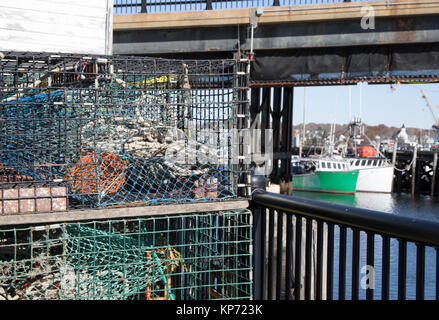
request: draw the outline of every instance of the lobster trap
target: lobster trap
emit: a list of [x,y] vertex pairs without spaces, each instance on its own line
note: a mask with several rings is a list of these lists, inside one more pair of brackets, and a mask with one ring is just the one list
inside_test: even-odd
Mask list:
[[247,210],[233,210],[196,214],[73,223],[16,228],[0,228],[0,299],[113,299],[140,299],[153,300],[192,299],[251,299],[252,293],[250,275],[252,267],[250,248],[252,238],[250,217],[251,213]]
[[246,166],[240,156],[245,148],[237,133],[246,126],[246,117],[248,110],[248,84],[247,63],[240,60],[169,60],[153,58],[112,56],[98,57],[21,53],[6,53],[0,60],[0,184],[1,214],[61,211],[77,208],[96,208],[146,204],[176,203],[235,199],[247,196],[248,184],[245,176]]

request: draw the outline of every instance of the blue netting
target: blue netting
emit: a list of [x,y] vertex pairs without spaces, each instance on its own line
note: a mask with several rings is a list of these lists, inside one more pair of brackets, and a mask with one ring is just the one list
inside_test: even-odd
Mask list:
[[[17,77],[4,77],[1,83],[9,83],[6,90],[15,89],[0,97],[0,149],[1,169],[11,169],[25,182],[33,181],[35,185],[63,186],[67,188],[70,204],[92,207],[201,201],[237,198],[236,173],[232,159],[232,130],[236,129],[236,113],[241,98],[234,86],[234,62],[212,64],[212,62],[180,63],[166,60],[140,59],[130,63],[114,62],[112,67],[93,69],[93,63],[71,60],[72,67],[59,67],[55,70],[74,70],[70,72],[52,74],[52,80],[48,81],[47,76],[39,70],[36,76],[30,71],[28,77],[33,82],[32,90],[17,90],[26,86],[25,80],[16,81]],[[87,71],[98,71],[101,75],[83,73]],[[47,79],[38,83],[38,76]]]

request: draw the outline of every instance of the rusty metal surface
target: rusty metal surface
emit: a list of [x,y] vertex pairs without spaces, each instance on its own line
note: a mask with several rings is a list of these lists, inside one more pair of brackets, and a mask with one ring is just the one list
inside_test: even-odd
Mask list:
[[[280,22],[258,25],[254,33],[253,50],[296,49],[356,46],[420,43],[433,43],[439,41],[438,13],[429,15],[409,17],[382,17],[376,19],[374,29],[362,29],[361,24],[361,19],[329,20],[290,23]],[[238,50],[249,50],[251,46],[251,41],[248,30],[249,25],[234,25],[205,27],[196,25],[177,28],[172,28],[164,26],[156,29],[114,30],[114,54],[163,54],[191,52],[196,56],[200,52],[234,52]]]
[[413,83],[439,83],[439,77],[435,76],[430,77],[396,77],[382,78],[378,77],[370,78],[348,79],[338,79],[316,80],[287,81],[253,81],[249,83],[252,88],[263,87],[283,87],[306,86],[325,86],[344,85],[348,85],[355,84],[361,82],[368,82],[368,84],[394,84],[398,82],[402,84]]

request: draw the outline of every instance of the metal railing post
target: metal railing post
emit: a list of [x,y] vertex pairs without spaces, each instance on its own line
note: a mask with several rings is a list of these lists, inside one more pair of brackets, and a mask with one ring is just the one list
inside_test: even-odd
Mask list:
[[141,13],[147,13],[146,2],[146,0],[141,0]]
[[[326,291],[326,299],[330,300],[334,298],[334,256],[335,242],[338,242],[338,294],[336,298],[340,300],[346,299],[346,286],[349,280],[352,285],[352,300],[359,299],[359,287],[366,285],[366,300],[373,300],[375,295],[373,267],[380,261],[376,262],[375,241],[378,236],[383,237],[381,258],[382,268],[382,285],[380,292],[382,300],[390,299],[390,279],[393,271],[397,273],[397,293],[399,301],[407,299],[408,283],[407,270],[408,256],[407,243],[417,243],[416,260],[416,300],[424,300],[426,295],[426,247],[439,248],[439,222],[391,215],[382,212],[333,204],[298,197],[266,192],[256,192],[255,181],[262,182],[261,176],[252,176],[253,191],[251,205],[258,210],[253,211],[255,227],[254,250],[255,257],[254,274],[255,299],[265,299],[265,288],[272,288],[274,279],[276,286],[276,298],[291,298],[291,275],[294,275],[294,299],[323,299],[322,290]],[[372,268],[366,268],[366,278],[359,279],[361,232],[367,233],[366,264]],[[268,256],[265,255],[266,239],[265,221],[267,209],[270,213],[279,212],[277,238],[274,232],[274,221],[270,223],[270,232],[268,238]],[[287,234],[286,250],[283,244],[283,228],[280,223],[283,215],[287,215],[287,226],[294,215],[296,221],[294,246],[292,234]],[[399,247],[395,248],[398,259],[397,270],[390,268],[391,248],[391,240],[399,240]],[[322,248],[324,227],[323,223],[327,223],[327,247],[326,264],[322,260],[323,255]],[[310,236],[313,231],[312,221],[317,220],[317,249],[314,249]],[[277,262],[276,275],[265,275],[265,259],[268,259],[268,271],[273,273],[273,264]],[[439,262],[436,265],[436,299],[439,295]],[[313,270],[313,250],[317,250],[317,276]],[[274,249],[269,241],[275,238],[278,240],[277,255],[273,254]],[[348,245],[352,244],[352,262],[347,257]],[[334,226],[340,228],[338,241],[334,237]],[[352,263],[352,275],[347,275],[347,263]],[[306,220],[306,234],[302,227],[302,219]],[[352,230],[353,234],[352,238],[347,237],[347,230]],[[270,289],[267,297],[272,298],[274,291]],[[323,271],[326,267],[326,279],[323,279]],[[295,247],[294,262],[291,251]],[[439,255],[437,250],[435,260],[439,261]],[[300,263],[305,254],[305,264]],[[305,248],[301,245],[305,236]],[[286,252],[285,267],[283,257]],[[300,278],[304,271],[304,281]],[[327,286],[323,289],[323,280]],[[304,293],[301,286],[304,282]],[[312,292],[317,289],[316,295]],[[316,281],[311,280],[315,276]]]
[[[265,219],[265,214],[261,211],[266,209],[259,206],[252,206],[253,218],[253,291],[255,300],[259,300],[263,299],[264,268],[265,264],[265,224],[263,220]],[[261,175],[252,175],[251,180],[251,188],[252,194],[256,192],[265,192],[266,184],[265,176]]]

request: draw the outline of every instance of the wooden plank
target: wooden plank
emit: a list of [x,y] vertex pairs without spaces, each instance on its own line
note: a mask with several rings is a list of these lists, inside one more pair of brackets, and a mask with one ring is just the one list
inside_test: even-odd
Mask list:
[[105,32],[105,49],[104,53],[107,55],[112,55],[113,53],[113,10],[114,0],[106,0],[107,5],[106,6],[106,11]]
[[[63,24],[60,22],[36,22],[28,21],[16,22],[4,21],[0,22],[0,28],[5,30],[0,35],[3,39],[8,38],[13,39],[16,35],[13,33],[22,32],[23,34],[28,33],[34,36],[39,37],[47,35],[52,35],[57,39],[53,39],[53,41],[58,40],[64,40],[60,37],[65,37],[65,42],[72,38],[87,41],[88,39],[99,40],[103,38],[103,33],[105,29],[105,19],[100,20],[100,21],[92,19],[86,19],[85,23],[82,23],[75,26],[75,21],[73,20],[69,22],[71,24]],[[95,30],[91,30],[87,31],[87,28],[94,28]]]
[[87,1],[83,0],[73,1],[49,0],[24,0],[12,1],[0,0],[0,51],[27,51],[96,54],[112,54],[112,48],[112,25],[112,10],[113,0],[103,0]]
[[146,29],[155,28],[175,28],[193,26],[207,27],[212,26],[235,25],[246,25],[250,23],[250,16],[249,9],[234,9],[230,10],[211,10],[191,12],[152,13],[129,14],[123,15],[114,15],[114,30]]
[[[44,32],[49,32],[57,34],[69,33],[77,37],[81,37],[85,36],[90,37],[90,34],[96,34],[102,31],[104,27],[106,17],[102,14],[94,17],[81,17],[73,16],[66,13],[62,14],[50,12],[46,12],[39,14],[29,11],[22,11],[19,16],[15,9],[6,8],[2,8],[0,12],[0,28],[23,31]],[[76,36],[74,32],[78,32]],[[50,29],[55,27],[57,29]]]
[[170,215],[190,213],[200,213],[218,211],[244,209],[248,208],[249,204],[248,200],[240,200],[236,201],[228,201],[205,203],[199,203],[153,206],[130,207],[106,209],[91,209],[66,212],[60,212],[19,215],[6,215],[0,216],[0,225],[18,225],[29,224],[54,223],[93,220],[143,217],[159,215]]
[[[14,9],[18,12],[31,12],[36,15],[50,12],[64,15],[68,14],[72,16],[76,16],[81,18],[86,17],[95,17],[103,14],[106,11],[102,10],[106,7],[106,0],[97,0],[89,1],[87,4],[83,3],[78,3],[75,1],[69,1],[59,2],[47,0],[20,0],[16,1],[0,0],[0,8],[7,8]],[[99,4],[99,6],[92,6],[91,3]]]
[[[0,41],[11,41],[9,42],[18,41],[29,40],[34,43],[38,44],[39,42],[43,46],[51,45],[52,46],[56,46],[61,48],[65,45],[70,46],[76,45],[82,47],[91,47],[93,43],[95,47],[102,47],[104,44],[104,39],[98,34],[92,34],[88,36],[80,37],[75,36],[75,34],[70,32],[62,33],[49,33],[37,32],[21,30],[16,30],[0,28]],[[100,33],[103,34],[104,30]]]
[[0,0],[0,6],[5,6],[12,7],[16,6],[21,7],[25,6],[28,7],[33,3],[37,2],[41,5],[50,6],[54,4],[56,5],[71,6],[79,6],[83,8],[87,7],[94,8],[106,8],[106,0],[77,0],[73,1],[63,0],[16,0],[12,1],[8,0]]
[[61,35],[36,33],[11,30],[4,32],[0,29],[0,49],[5,50],[37,51],[54,52],[79,53],[90,53],[103,54],[104,52],[105,44],[104,39],[90,38],[79,38]]

